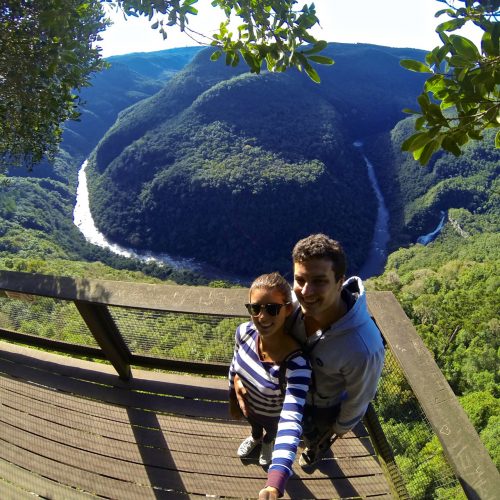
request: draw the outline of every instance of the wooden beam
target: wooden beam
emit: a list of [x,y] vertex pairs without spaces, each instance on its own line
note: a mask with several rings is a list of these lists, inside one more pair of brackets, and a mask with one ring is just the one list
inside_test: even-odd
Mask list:
[[386,341],[399,364],[441,443],[445,454],[469,499],[497,499],[500,491],[500,475],[466,414],[433,358],[392,292],[379,292],[368,296],[368,305]]
[[77,301],[142,309],[148,309],[213,315],[220,314],[225,316],[244,317],[249,316],[243,304],[247,301],[248,290],[244,288],[223,289],[207,287],[154,284],[84,279],[7,271],[0,271],[0,290],[18,292],[29,295],[38,295],[73,301]]
[[106,305],[92,304],[79,301],[73,301],[92,334],[104,353],[106,357],[116,369],[121,379],[128,380],[132,377],[130,366],[131,353],[121,335]]
[[18,332],[0,328],[0,339],[7,340],[12,342],[21,343],[28,346],[41,348],[78,356],[83,356],[98,359],[106,359],[105,355],[100,348],[96,347],[72,343],[25,333]]

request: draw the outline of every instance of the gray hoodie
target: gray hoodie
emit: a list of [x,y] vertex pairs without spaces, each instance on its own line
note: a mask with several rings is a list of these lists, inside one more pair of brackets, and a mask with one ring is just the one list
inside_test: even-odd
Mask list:
[[334,432],[341,434],[353,428],[363,416],[369,403],[375,395],[384,361],[384,348],[380,332],[368,312],[364,287],[360,278],[351,277],[343,285],[342,296],[349,308],[346,314],[324,331],[319,330],[311,336],[307,337],[300,308],[292,315],[286,330],[298,341],[309,356],[314,376],[314,383],[308,394],[308,403],[318,407],[328,407],[341,403],[341,409],[334,427]]

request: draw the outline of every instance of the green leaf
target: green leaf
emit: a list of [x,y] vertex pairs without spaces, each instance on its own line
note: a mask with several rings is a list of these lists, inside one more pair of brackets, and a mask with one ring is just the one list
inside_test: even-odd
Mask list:
[[315,62],[319,64],[327,65],[331,65],[335,63],[334,62],[331,58],[325,56],[313,55],[312,56],[308,56],[308,59]]
[[449,61],[450,65],[456,68],[467,68],[471,67],[474,63],[469,59],[461,55],[453,55],[450,59]]
[[439,91],[440,90],[441,90],[446,86],[443,75],[434,75],[426,81],[424,85],[424,89],[426,92],[430,92],[434,93]]
[[449,137],[445,137],[442,142],[442,146],[445,150],[450,152],[456,156],[460,156],[461,152],[460,148],[459,147],[455,141],[454,141]]
[[454,12],[452,9],[443,9],[436,12],[435,15],[436,18],[441,16],[441,15],[446,13],[447,14],[451,16],[451,17],[454,16],[455,13]]
[[421,62],[416,60],[407,59],[403,59],[400,61],[400,65],[406,69],[407,69],[411,71],[425,73],[432,73],[432,70],[425,64]]
[[247,51],[240,51],[240,52],[248,66],[250,67],[251,71],[251,72],[259,74],[260,70],[260,66],[259,62],[255,56],[249,51],[245,50]]
[[416,111],[409,108],[405,108],[401,111],[407,114],[421,114],[420,111]]
[[405,151],[413,152],[422,148],[431,140],[427,132],[420,132],[415,134],[414,134],[404,141],[401,148]]
[[495,138],[495,148],[500,148],[500,130],[499,130],[496,135]]
[[466,38],[461,36],[455,35],[450,35],[450,41],[452,45],[459,55],[471,61],[477,61],[480,57],[479,51],[473,42]]
[[453,31],[459,29],[465,24],[466,20],[461,18],[457,18],[449,21],[447,21],[441,24],[436,28],[436,32]]
[[417,130],[421,130],[425,124],[427,120],[426,119],[424,116],[420,116],[422,117],[417,118],[415,122],[415,129]]
[[314,54],[320,52],[326,48],[327,46],[327,42],[323,40],[318,40],[313,46],[313,47],[307,50],[303,51],[304,54]]
[[478,140],[482,140],[483,138],[483,137],[479,132],[474,130],[470,130],[469,132],[468,130],[468,135],[471,139]]
[[418,96],[417,100],[424,114],[426,112],[430,105],[430,100],[427,94],[428,93],[423,93]]
[[211,61],[216,61],[221,57],[222,53],[221,49],[213,52],[210,58]]
[[304,67],[304,68],[309,77],[316,83],[320,83],[320,78],[318,74],[314,68],[309,65],[305,66]]
[[417,155],[415,154],[418,152],[414,152],[414,159],[418,160],[422,165],[426,165],[429,161],[431,157],[439,148],[440,144],[438,140],[432,140],[425,145],[423,149],[419,151]]

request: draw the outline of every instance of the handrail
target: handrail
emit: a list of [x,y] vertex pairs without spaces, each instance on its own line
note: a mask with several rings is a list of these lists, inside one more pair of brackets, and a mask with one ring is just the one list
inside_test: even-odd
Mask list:
[[[500,475],[449,385],[405,313],[391,292],[367,292],[368,306],[388,346],[396,358],[442,445],[447,458],[459,480],[468,498],[495,499],[500,489]],[[0,271],[0,290],[16,293],[39,295],[95,305],[105,309],[112,306],[203,314],[238,316],[246,316],[243,305],[248,293],[247,289],[228,289],[167,285],[158,285],[68,278],[7,271]],[[121,356],[120,360],[109,359],[123,378],[127,368],[127,353],[117,346],[115,329],[106,332],[105,322],[101,322],[99,335],[107,342],[108,355]],[[220,364],[221,373],[227,370],[227,366]],[[86,314],[91,314],[92,308],[85,308]]]
[[52,297],[64,300],[78,301],[111,306],[115,306],[164,311],[186,312],[211,315],[215,313],[237,317],[246,316],[247,312],[243,305],[247,297],[248,290],[241,288],[224,289],[201,286],[186,286],[99,280],[46,275],[11,271],[0,271],[0,289],[25,294]]

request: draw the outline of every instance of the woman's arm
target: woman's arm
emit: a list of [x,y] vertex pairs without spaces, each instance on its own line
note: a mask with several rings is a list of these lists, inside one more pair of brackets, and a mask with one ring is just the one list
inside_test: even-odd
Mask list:
[[[286,388],[284,401],[280,416],[271,464],[268,470],[268,478],[265,489],[261,493],[266,489],[266,494],[273,494],[268,488],[275,488],[279,493],[279,497],[283,494],[286,482],[292,474],[292,468],[295,458],[302,431],[301,423],[305,401],[311,378],[311,368],[309,362],[301,353],[289,360],[286,372]],[[271,495],[263,498],[273,498]]]

